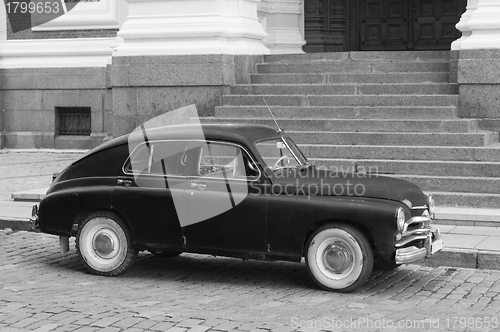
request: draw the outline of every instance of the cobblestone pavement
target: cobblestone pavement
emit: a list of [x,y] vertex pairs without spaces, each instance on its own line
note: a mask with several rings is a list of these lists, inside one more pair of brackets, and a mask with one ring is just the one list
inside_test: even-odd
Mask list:
[[11,193],[18,191],[39,188],[48,187],[51,182],[53,174],[61,171],[73,161],[82,156],[82,152],[63,153],[55,151],[51,152],[42,150],[40,151],[32,150],[28,153],[21,150],[0,150],[0,201],[6,201],[11,200]]
[[107,332],[174,331],[315,331],[322,330],[345,331],[500,331],[500,271],[447,268],[433,268],[410,265],[388,272],[375,271],[368,282],[357,291],[349,294],[331,293],[318,289],[309,278],[303,264],[280,262],[260,262],[187,254],[168,259],[142,253],[132,269],[120,277],[110,278],[93,276],[87,273],[78,259],[73,242],[71,251],[64,256],[59,253],[57,237],[40,233],[18,232],[10,233],[0,230],[0,331],[103,331]]

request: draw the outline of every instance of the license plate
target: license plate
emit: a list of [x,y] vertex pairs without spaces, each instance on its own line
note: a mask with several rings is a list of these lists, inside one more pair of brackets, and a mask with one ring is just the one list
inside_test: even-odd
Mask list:
[[443,248],[443,240],[441,239],[437,239],[432,243],[431,254],[433,254],[439,251]]

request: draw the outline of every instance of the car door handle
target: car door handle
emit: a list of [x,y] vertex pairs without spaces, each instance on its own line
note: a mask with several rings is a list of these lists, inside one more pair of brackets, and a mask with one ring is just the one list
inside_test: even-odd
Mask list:
[[117,185],[122,185],[128,187],[132,185],[132,180],[126,179],[118,179],[117,181]]
[[205,190],[207,186],[205,183],[196,183],[192,182],[190,185],[190,188],[196,188],[200,190]]

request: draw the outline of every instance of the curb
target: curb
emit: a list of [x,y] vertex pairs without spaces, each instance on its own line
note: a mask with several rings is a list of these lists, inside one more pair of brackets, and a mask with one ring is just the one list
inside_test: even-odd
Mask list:
[[31,231],[32,229],[32,225],[29,219],[22,218],[6,217],[0,217],[0,229],[10,229],[14,231]]
[[472,249],[448,248],[444,248],[439,252],[438,252],[431,257],[414,263],[424,266],[435,267],[445,266],[478,269],[500,270],[500,252],[494,251],[476,250]]
[[[442,266],[460,268],[482,269],[495,270],[500,270],[500,252],[494,251],[476,250],[472,249],[444,248],[431,257],[414,262],[414,264],[431,267],[440,267]],[[29,219],[0,217],[0,230],[5,229],[9,229],[13,231],[32,231],[32,226]]]

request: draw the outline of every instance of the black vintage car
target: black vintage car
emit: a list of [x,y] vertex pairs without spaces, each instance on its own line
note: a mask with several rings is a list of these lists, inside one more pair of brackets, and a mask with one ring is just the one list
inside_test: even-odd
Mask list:
[[153,129],[142,135],[120,137],[103,144],[72,164],[56,177],[35,213],[34,223],[43,232],[60,236],[61,247],[68,251],[68,237],[75,236],[78,255],[90,273],[106,276],[117,276],[132,265],[139,251],[147,250],[156,255],[173,256],[187,252],[262,260],[283,260],[299,262],[304,258],[310,276],[320,287],[329,290],[348,292],[363,284],[370,275],[375,263],[390,268],[421,259],[441,249],[442,241],[438,231],[431,231],[430,225],[434,207],[433,199],[410,182],[372,174],[345,172],[334,169],[319,169],[310,163],[287,135],[268,126],[229,124],[205,124],[172,126]]

